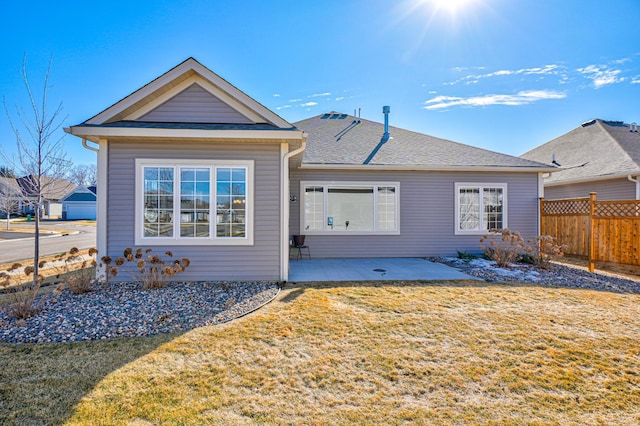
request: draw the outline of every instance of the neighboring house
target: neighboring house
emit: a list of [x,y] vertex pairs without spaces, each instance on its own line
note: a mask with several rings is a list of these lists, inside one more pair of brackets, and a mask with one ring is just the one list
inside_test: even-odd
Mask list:
[[[57,219],[62,217],[62,206],[61,199],[70,191],[75,189],[76,185],[65,179],[47,177],[43,176],[41,179],[42,195],[42,206],[41,217],[49,219]],[[14,194],[19,204],[18,213],[23,214],[34,214],[34,206],[37,199],[36,181],[36,177],[31,175],[15,178],[0,177],[0,195],[6,194],[2,188],[8,189]]]
[[0,215],[6,218],[7,212],[10,215],[16,215],[21,213],[23,206],[23,201],[24,201],[21,190],[15,178],[4,177],[0,177]]
[[61,200],[62,204],[62,218],[66,220],[88,219],[95,220],[96,218],[96,186],[87,187],[83,186],[79,186],[70,192]]
[[577,128],[522,155],[521,158],[544,162],[556,162],[562,169],[544,177],[545,194],[545,199],[557,199],[581,197],[588,197],[590,192],[596,192],[598,200],[611,200],[640,199],[640,135],[635,124],[626,124],[621,121],[610,121],[595,119],[584,123]]
[[537,234],[541,174],[556,169],[548,165],[488,151],[392,127],[385,133],[385,125],[337,113],[324,114],[292,125],[193,59],[189,59],[90,119],[64,130],[83,139],[83,146],[98,152],[97,243],[99,252],[115,258],[127,247],[151,247],[158,254],[170,249],[176,258],[189,257],[192,266],[180,277],[187,280],[288,280],[290,239],[293,234],[305,234],[313,257],[423,256],[455,254],[456,250],[478,251],[480,236],[490,228],[510,227],[530,236]]

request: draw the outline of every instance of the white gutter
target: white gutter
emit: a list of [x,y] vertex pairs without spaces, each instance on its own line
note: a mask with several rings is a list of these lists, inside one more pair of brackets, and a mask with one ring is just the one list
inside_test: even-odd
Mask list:
[[302,133],[301,147],[288,153],[288,143],[281,143],[281,185],[280,189],[281,195],[281,222],[280,226],[281,230],[281,253],[280,276],[282,281],[288,281],[289,267],[289,232],[290,210],[290,193],[289,170],[289,162],[290,158],[301,153],[305,150],[308,134],[303,132]]
[[640,180],[637,178],[633,178],[632,175],[628,175],[627,178],[630,181],[635,183],[636,185],[635,198],[636,200],[640,200]]
[[310,170],[378,170],[401,171],[436,171],[440,172],[453,171],[486,172],[494,172],[498,171],[505,172],[545,172],[549,173],[558,171],[558,168],[546,167],[530,167],[526,166],[520,167],[504,166],[506,167],[496,166],[440,166],[418,165],[391,165],[337,164],[302,164],[299,169]]
[[87,144],[87,140],[86,138],[82,138],[82,143],[83,147],[89,150],[93,151],[97,153],[99,153],[99,148],[92,147]]

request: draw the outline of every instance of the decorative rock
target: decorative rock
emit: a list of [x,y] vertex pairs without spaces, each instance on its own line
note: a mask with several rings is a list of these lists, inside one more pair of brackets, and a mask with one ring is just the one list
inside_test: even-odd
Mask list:
[[80,295],[74,295],[66,289],[56,298],[46,296],[41,310],[34,316],[25,320],[17,320],[9,316],[5,309],[0,310],[0,342],[21,343],[34,343],[103,340],[114,337],[124,337],[143,336],[184,331],[198,327],[226,322],[251,312],[272,300],[279,293],[279,286],[277,282],[260,281],[256,282],[187,282],[170,283],[163,289],[144,290],[140,284],[115,282],[96,286],[94,291]]

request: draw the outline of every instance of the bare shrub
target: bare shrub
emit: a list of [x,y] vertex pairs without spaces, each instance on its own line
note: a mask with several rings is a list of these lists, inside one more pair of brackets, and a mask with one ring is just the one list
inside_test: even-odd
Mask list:
[[484,235],[480,240],[481,244],[480,248],[485,250],[485,255],[489,260],[494,260],[499,267],[507,267],[516,261],[520,253],[524,251],[525,247],[524,240],[518,231],[513,232],[506,228],[501,230],[490,230],[491,234]]
[[123,256],[114,260],[107,256],[102,257],[102,262],[105,266],[105,272],[108,277],[113,277],[117,276],[119,268],[130,262],[133,263],[137,271],[136,275],[142,283],[144,289],[164,288],[171,277],[180,272],[183,272],[190,264],[190,260],[186,258],[179,260],[172,260],[173,254],[171,251],[166,251],[163,255],[170,259],[166,259],[157,254],[152,254],[152,249],[148,249],[144,250],[139,248],[134,252],[132,248],[126,248],[123,253]]
[[555,238],[550,236],[538,236],[531,240],[525,240],[518,231],[511,231],[508,229],[490,230],[491,234],[484,235],[480,240],[481,244],[480,248],[485,250],[485,257],[496,262],[496,265],[500,267],[509,267],[511,263],[520,262],[529,263],[543,269],[548,269],[551,261],[559,257],[563,256],[563,251],[566,246],[559,244]]
[[[25,319],[31,317],[40,311],[44,298],[37,300],[38,291],[44,278],[41,274],[30,282],[24,285],[20,281],[22,277],[18,270],[23,266],[19,263],[15,263],[8,269],[0,273],[0,288],[5,289],[9,303],[6,308],[10,316],[19,319]],[[31,265],[24,268],[24,273],[27,278],[33,273],[34,269]]]
[[58,270],[57,278],[61,278],[63,273],[65,282],[73,294],[81,294],[89,292],[93,290],[97,281],[94,270],[96,263],[97,249],[93,248],[89,249],[88,253],[89,259],[82,258],[78,249],[74,247],[67,252],[58,256],[58,260],[63,262],[62,266],[55,266]]
[[549,269],[552,260],[556,260],[564,255],[564,251],[567,245],[559,244],[556,238],[548,235],[543,236],[538,236],[533,240],[528,240],[525,252],[521,257],[520,260],[527,263],[530,263],[541,269]]

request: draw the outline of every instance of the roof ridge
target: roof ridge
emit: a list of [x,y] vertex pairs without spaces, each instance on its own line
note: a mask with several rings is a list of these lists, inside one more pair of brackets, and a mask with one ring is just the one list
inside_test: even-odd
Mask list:
[[[610,131],[605,125],[610,126],[607,121],[599,119],[595,119],[600,127],[615,144],[629,160],[638,166],[640,166],[640,164],[630,155],[626,149]],[[624,123],[621,121],[617,121],[613,123]]]

